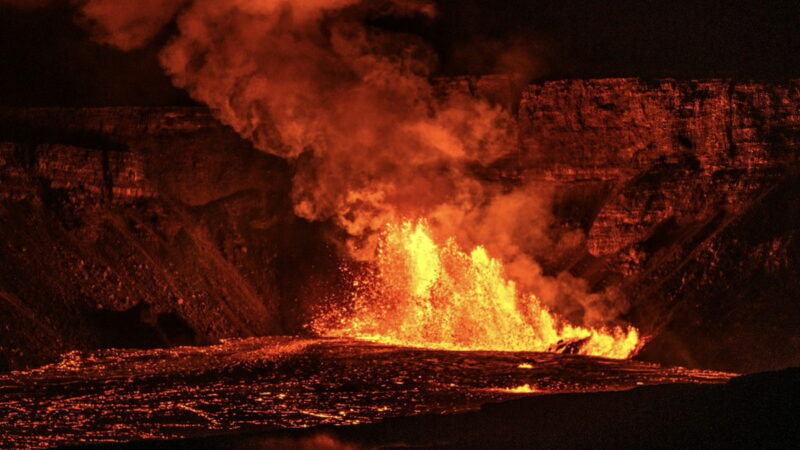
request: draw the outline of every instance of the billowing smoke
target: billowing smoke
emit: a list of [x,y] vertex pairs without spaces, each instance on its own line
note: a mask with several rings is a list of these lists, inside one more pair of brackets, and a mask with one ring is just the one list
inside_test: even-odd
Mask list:
[[428,79],[436,58],[422,41],[408,35],[383,31],[363,25],[368,19],[384,16],[433,16],[433,5],[419,1],[360,2],[355,0],[282,1],[208,0],[166,2],[158,9],[150,2],[131,2],[121,9],[116,1],[90,0],[83,3],[83,21],[91,26],[92,33],[102,42],[129,49],[146,42],[169,19],[165,12],[181,11],[177,18],[178,33],[161,52],[161,63],[177,85],[189,91],[194,98],[210,106],[217,116],[260,149],[297,162],[293,193],[296,214],[312,220],[334,219],[351,237],[353,255],[370,255],[372,248],[361,240],[370,238],[389,221],[404,217],[423,216],[443,204],[466,208],[483,201],[481,184],[468,174],[472,165],[487,165],[513,148],[512,119],[505,111],[464,95],[438,99]]
[[598,326],[614,322],[620,315],[627,312],[629,305],[626,298],[613,286],[601,292],[593,293],[585,280],[575,277],[566,271],[553,276],[546,275],[539,261],[551,260],[553,256],[573,253],[582,246],[585,236],[581,230],[560,230],[552,214],[552,190],[546,186],[530,183],[509,191],[501,186],[483,186],[481,193],[484,199],[479,205],[468,208],[445,204],[436,209],[431,215],[435,230],[443,236],[454,236],[463,247],[470,248],[479,245],[485,246],[491,255],[503,261],[506,274],[515,282],[522,292],[533,293],[552,309],[576,322],[589,326]]
[[[463,245],[486,244],[491,253],[507,262],[509,273],[525,289],[536,290],[545,302],[563,309],[567,304],[583,308],[587,301],[595,302],[580,281],[563,274],[560,278],[546,278],[532,257],[574,244],[581,236],[564,235],[554,239],[549,232],[552,220],[546,196],[533,187],[507,192],[475,175],[477,168],[486,167],[511,152],[516,145],[513,117],[506,111],[470,96],[454,93],[443,95],[429,82],[437,57],[419,37],[367,25],[386,18],[433,19],[436,6],[424,0],[300,0],[79,0],[80,21],[97,41],[127,50],[142,46],[171,22],[178,28],[160,54],[161,64],[177,86],[187,90],[193,98],[208,105],[214,114],[261,150],[293,161],[296,169],[292,193],[296,215],[312,220],[334,220],[347,234],[345,247],[353,258],[371,259],[378,234],[385,224],[405,218],[428,217],[434,230],[444,236],[456,236]],[[593,308],[585,320],[608,319],[612,308]]]

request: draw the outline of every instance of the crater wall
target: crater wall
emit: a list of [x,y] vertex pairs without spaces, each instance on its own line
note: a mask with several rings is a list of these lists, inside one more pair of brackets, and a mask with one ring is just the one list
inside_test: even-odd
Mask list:
[[[0,110],[0,370],[46,362],[71,349],[201,344],[228,337],[302,332],[314,298],[337,287],[337,255],[324,236],[335,231],[330,224],[305,222],[292,215],[289,195],[292,167],[286,162],[257,151],[201,108],[45,108]],[[490,98],[518,114],[519,146],[485,176],[503,183],[538,182],[552,186],[555,214],[561,227],[582,229],[586,237],[570,258],[561,259],[551,270],[567,270],[588,280],[596,290],[615,283],[632,302],[627,318],[651,336],[640,357],[659,362],[737,371],[753,371],[800,364],[800,305],[795,294],[800,286],[800,222],[798,162],[800,143],[800,83],[793,81],[764,83],[722,80],[694,81],[621,79],[556,81],[521,87],[506,77],[439,79],[443,92],[455,89]]]

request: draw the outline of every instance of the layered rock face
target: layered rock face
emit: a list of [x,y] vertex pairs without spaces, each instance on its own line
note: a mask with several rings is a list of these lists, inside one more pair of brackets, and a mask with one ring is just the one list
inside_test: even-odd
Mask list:
[[613,199],[604,203],[591,228],[588,243],[590,253],[598,257],[616,254],[642,240],[652,227],[671,217],[702,220],[714,212],[710,206],[735,208],[752,197],[762,184],[794,162],[800,137],[799,86],[794,84],[780,85],[739,84],[719,81],[699,82],[663,82],[645,83],[632,80],[598,80],[583,82],[558,82],[532,87],[525,92],[521,107],[521,169],[528,175],[560,182],[611,183],[615,191]]
[[800,150],[800,84],[717,81],[683,82],[620,79],[552,82],[525,89],[520,105],[520,177],[556,183],[565,220],[578,222],[586,232],[587,257],[572,270],[598,284],[620,279],[632,302],[631,319],[653,337],[641,356],[677,364],[743,371],[760,370],[800,363],[800,338],[795,331],[800,325],[800,306],[796,298],[800,249],[796,240],[800,209],[793,199],[799,194],[797,173]]
[[297,332],[305,312],[301,310],[303,292],[314,288],[314,267],[324,266],[333,253],[318,236],[323,227],[294,219],[287,195],[291,173],[285,161],[257,152],[202,109],[167,109],[106,108],[78,110],[52,109],[5,110],[0,113],[0,352],[0,365],[9,370],[52,360],[65,351],[103,347],[144,347],[210,343],[220,338]]
[[[338,288],[336,252],[324,240],[331,224],[312,224],[293,217],[289,197],[292,168],[284,161],[257,151],[198,107],[0,110],[0,369],[41,363],[69,350],[113,346],[153,346],[209,342],[225,337],[301,332],[314,298]],[[800,148],[800,83],[642,81],[631,79],[558,81],[522,87],[503,77],[441,81],[443,91],[455,89],[491,98],[518,113],[519,148],[485,175],[504,183],[537,182],[553,187],[555,215],[564,228],[584,230],[585,240],[566,257],[554,257],[551,270],[568,270],[600,289],[611,284],[620,286],[632,303],[627,318],[652,337],[640,357],[660,362],[738,371],[750,371],[800,364],[800,307],[795,294],[800,286],[800,208],[795,200],[800,191],[798,152]]]

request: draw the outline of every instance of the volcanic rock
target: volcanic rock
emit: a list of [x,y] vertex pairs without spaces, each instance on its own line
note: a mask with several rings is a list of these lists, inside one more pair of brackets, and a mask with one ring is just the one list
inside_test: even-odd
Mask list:
[[304,318],[298,302],[302,289],[312,289],[314,284],[305,277],[303,267],[324,266],[329,251],[317,236],[321,228],[293,217],[288,197],[290,170],[284,161],[256,151],[200,108],[102,108],[94,109],[17,109],[0,111],[0,313],[0,352],[11,369],[49,361],[67,350],[109,347],[144,347],[208,343],[227,337],[266,335],[296,331]]

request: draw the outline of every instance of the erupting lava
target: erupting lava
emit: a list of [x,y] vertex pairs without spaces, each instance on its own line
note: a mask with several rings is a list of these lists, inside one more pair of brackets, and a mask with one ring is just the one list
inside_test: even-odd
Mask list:
[[425,221],[388,225],[382,238],[375,267],[355,278],[352,310],[348,313],[323,316],[313,324],[316,331],[326,336],[346,336],[386,344],[445,350],[530,351],[562,351],[618,359],[628,359],[639,349],[639,332],[634,328],[586,328],[569,324],[547,309],[535,295],[520,295],[514,282],[506,279],[500,261],[491,258],[481,245],[466,254],[452,238],[441,246],[435,242]]

